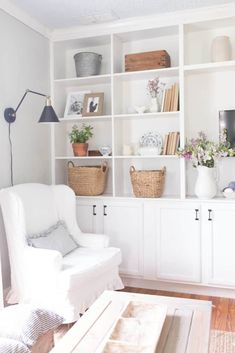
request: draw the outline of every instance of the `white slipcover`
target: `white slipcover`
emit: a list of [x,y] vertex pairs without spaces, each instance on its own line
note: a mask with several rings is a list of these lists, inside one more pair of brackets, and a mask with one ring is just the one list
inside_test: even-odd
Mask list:
[[[0,200],[8,244],[11,270],[11,289],[7,298],[8,303],[33,303],[53,310],[65,318],[65,322],[73,322],[79,318],[79,314],[84,312],[105,289],[113,290],[122,289],[123,285],[118,272],[118,267],[121,262],[120,249],[109,247],[109,239],[107,235],[97,234],[83,234],[77,225],[76,214],[76,198],[73,191],[65,185],[50,186],[41,184],[21,184],[2,190],[0,194]],[[27,243],[27,235],[42,232],[60,220],[64,221],[70,233],[79,245],[77,249],[63,257],[58,251],[29,247]]]

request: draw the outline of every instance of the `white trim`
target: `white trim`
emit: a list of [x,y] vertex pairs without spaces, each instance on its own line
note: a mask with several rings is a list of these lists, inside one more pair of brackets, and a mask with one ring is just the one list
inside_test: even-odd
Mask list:
[[168,27],[184,23],[185,24],[189,23],[233,17],[235,14],[235,4],[229,3],[231,4],[226,4],[187,10],[178,11],[156,14],[158,15],[135,17],[108,23],[105,23],[87,26],[79,26],[61,29],[54,29],[51,33],[51,39],[54,41],[67,40],[87,37],[101,35],[117,33],[122,33],[128,31],[148,29],[158,27],[166,27],[166,22]]
[[47,38],[50,39],[50,36],[51,30],[45,26],[41,24],[34,18],[29,15],[24,11],[20,9],[9,1],[10,0],[0,0],[0,9],[24,24],[38,33]]
[[136,276],[121,276],[125,287],[126,286],[136,288],[140,288],[156,290],[160,290],[173,292],[182,293],[202,295],[219,297],[230,298],[235,298],[235,290],[231,288],[222,288],[217,286],[213,287],[202,284],[186,284],[184,283],[170,282],[153,280],[143,279]]

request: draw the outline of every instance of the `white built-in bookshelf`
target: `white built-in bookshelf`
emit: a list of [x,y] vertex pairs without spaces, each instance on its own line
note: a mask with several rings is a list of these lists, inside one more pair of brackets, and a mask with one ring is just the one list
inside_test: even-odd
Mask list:
[[[174,155],[141,156],[137,155],[126,156],[122,154],[124,145],[136,145],[143,134],[149,131],[159,132],[163,139],[165,135],[171,131],[180,131],[180,142],[182,147],[185,139],[196,136],[197,132],[203,130],[211,139],[218,139],[219,133],[219,125],[218,112],[225,109],[235,109],[235,17],[220,18],[214,19],[210,16],[209,20],[181,23],[153,28],[133,29],[120,28],[104,35],[91,35],[88,27],[86,36],[74,35],[62,40],[55,38],[52,43],[52,87],[54,106],[61,122],[52,128],[52,177],[54,183],[67,183],[67,164],[70,159],[77,165],[100,165],[104,160],[108,163],[109,169],[108,180],[105,195],[116,197],[127,197],[132,196],[132,190],[129,173],[130,166],[134,165],[136,169],[160,169],[165,165],[167,170],[165,189],[163,198],[184,198],[193,194],[196,175],[196,171]],[[165,112],[137,114],[133,106],[149,106],[150,100],[146,88],[148,80],[157,76],[168,86],[178,82],[180,91],[180,110],[176,112]],[[104,92],[104,112],[102,116],[92,117],[69,116],[64,118],[66,99],[69,92],[87,90],[94,92]],[[89,149],[98,149],[102,146],[110,145],[112,149],[112,155],[107,158],[101,157],[74,157],[69,141],[68,134],[74,124],[80,125],[84,122],[94,126],[94,136],[89,142]],[[169,53],[171,60],[171,67],[157,70],[149,70],[130,72],[125,72],[124,58],[126,54],[165,49]],[[73,55],[81,51],[91,51],[103,55],[100,75],[80,78],[76,77]],[[233,52],[231,61],[211,63],[210,54],[211,45],[213,38],[219,35],[229,35],[232,44]],[[221,189],[229,181],[235,178],[234,158],[226,158],[219,165],[219,185]]]

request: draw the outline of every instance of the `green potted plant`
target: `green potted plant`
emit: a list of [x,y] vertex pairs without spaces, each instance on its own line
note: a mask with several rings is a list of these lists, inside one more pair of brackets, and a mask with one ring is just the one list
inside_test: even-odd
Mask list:
[[87,156],[88,147],[88,143],[87,142],[93,135],[93,127],[89,125],[83,124],[80,130],[77,125],[72,126],[72,131],[69,133],[70,141],[72,145],[74,156]]

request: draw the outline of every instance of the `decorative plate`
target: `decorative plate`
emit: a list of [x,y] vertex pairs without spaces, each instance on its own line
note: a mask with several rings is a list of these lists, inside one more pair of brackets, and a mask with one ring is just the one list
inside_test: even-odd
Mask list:
[[158,147],[156,148],[161,149],[163,144],[161,135],[158,133],[151,132],[147,132],[141,137],[139,142],[141,147]]

